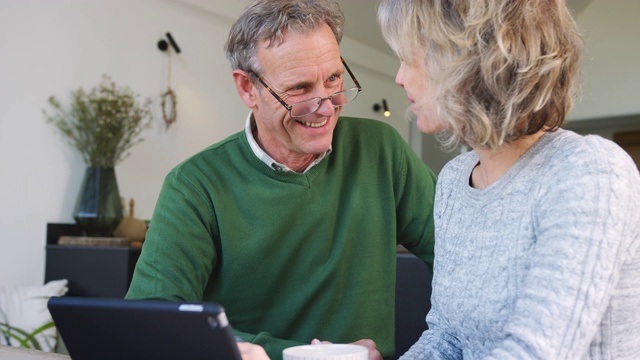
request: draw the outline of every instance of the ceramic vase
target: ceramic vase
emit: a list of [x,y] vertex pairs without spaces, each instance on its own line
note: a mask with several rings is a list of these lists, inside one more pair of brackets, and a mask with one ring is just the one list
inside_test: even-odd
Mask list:
[[113,236],[113,232],[123,218],[123,213],[114,167],[95,167],[91,166],[87,167],[75,208],[74,213],[74,218],[76,222],[84,231],[87,236]]

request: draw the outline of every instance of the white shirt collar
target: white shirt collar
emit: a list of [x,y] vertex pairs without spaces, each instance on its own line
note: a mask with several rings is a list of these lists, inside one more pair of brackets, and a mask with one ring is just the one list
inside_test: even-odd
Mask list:
[[[277,162],[266,153],[258,144],[255,139],[251,130],[251,125],[253,117],[252,111],[250,111],[247,117],[245,125],[245,133],[250,146],[255,155],[263,162],[267,165],[273,169],[277,171],[281,171],[292,172],[292,170],[285,165]],[[331,146],[327,151],[316,158],[303,172],[304,174],[310,169],[321,161],[327,155],[333,150]]]

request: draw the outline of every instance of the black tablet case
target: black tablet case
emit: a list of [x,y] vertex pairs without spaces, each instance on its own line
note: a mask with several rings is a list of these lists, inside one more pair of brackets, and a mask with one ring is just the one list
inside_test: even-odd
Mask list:
[[150,300],[133,300],[78,297],[52,297],[48,302],[48,308],[72,360],[94,360],[193,359],[208,359],[241,360],[240,356],[223,308],[219,305],[212,303],[193,303]]

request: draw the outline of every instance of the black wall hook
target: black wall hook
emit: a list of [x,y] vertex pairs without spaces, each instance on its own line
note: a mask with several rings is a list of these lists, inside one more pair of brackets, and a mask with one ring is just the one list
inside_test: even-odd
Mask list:
[[157,45],[158,47],[161,51],[166,51],[168,48],[170,44],[176,52],[176,53],[180,53],[181,51],[175,40],[169,32],[168,33],[167,31],[166,36],[169,41],[170,42],[168,42],[163,39],[159,40]]

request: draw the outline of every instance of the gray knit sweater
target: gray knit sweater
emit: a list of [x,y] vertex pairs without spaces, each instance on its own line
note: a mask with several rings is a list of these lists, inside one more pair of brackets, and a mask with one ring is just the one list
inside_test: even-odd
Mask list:
[[545,134],[500,180],[482,191],[469,186],[470,173],[479,160],[475,152],[466,153],[451,161],[439,175],[435,207],[436,247],[431,310],[427,317],[429,329],[401,359],[640,359],[640,176],[635,165],[625,152],[612,142],[595,136],[583,137],[565,130]]

